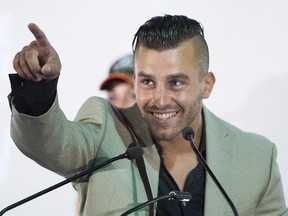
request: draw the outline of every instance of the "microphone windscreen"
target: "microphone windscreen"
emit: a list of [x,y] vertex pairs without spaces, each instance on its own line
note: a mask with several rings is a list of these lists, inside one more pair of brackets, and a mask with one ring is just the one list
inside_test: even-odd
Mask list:
[[182,134],[184,138],[184,139],[189,140],[189,136],[192,136],[193,139],[195,134],[194,131],[191,127],[186,127],[182,130]]
[[142,147],[138,146],[133,147],[129,148],[128,148],[126,152],[127,158],[127,159],[131,160],[135,159],[140,158],[143,154],[144,153]]

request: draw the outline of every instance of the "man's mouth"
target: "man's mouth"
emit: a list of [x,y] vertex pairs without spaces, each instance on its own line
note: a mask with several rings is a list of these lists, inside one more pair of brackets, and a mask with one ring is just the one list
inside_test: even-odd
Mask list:
[[175,116],[176,116],[177,112],[173,112],[161,113],[157,113],[153,112],[153,114],[152,112],[153,116],[160,120],[167,120]]

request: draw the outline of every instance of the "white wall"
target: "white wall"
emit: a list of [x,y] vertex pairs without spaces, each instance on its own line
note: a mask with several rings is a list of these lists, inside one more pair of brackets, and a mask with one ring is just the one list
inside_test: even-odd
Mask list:
[[[33,39],[27,27],[28,22],[34,22],[42,28],[61,56],[63,68],[59,83],[59,91],[60,103],[68,118],[73,119],[77,111],[86,98],[92,95],[106,96],[98,90],[99,84],[106,74],[109,66],[118,57],[131,51],[131,42],[134,34],[140,25],[153,16],[166,13],[173,14],[183,14],[202,22],[205,29],[206,38],[210,47],[211,63],[210,69],[215,73],[217,80],[213,94],[205,103],[213,111],[221,117],[243,129],[263,134],[275,142],[278,148],[278,161],[282,175],[286,199],[288,202],[288,171],[286,167],[288,148],[287,142],[288,138],[288,74],[287,55],[288,45],[287,41],[288,35],[288,0],[253,0],[232,1],[226,0],[211,1],[171,0],[149,0],[144,1],[126,0],[121,1],[111,0],[100,1],[88,0],[74,0],[66,1],[52,0],[48,1],[30,0],[1,0],[0,7],[0,120],[0,209],[64,179],[51,172],[44,169],[20,153],[11,140],[9,134],[9,126],[10,112],[6,97],[10,91],[8,73],[13,73],[12,62],[14,54]],[[6,213],[8,215],[74,215],[75,210],[76,194],[71,185],[67,185],[60,189]]]

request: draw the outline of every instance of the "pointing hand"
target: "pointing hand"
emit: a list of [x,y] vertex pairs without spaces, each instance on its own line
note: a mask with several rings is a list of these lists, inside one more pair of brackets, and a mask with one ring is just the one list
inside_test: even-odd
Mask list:
[[52,47],[43,31],[35,24],[32,23],[28,25],[29,30],[33,33],[36,41],[32,41],[28,46],[23,47],[23,49],[15,55],[13,62],[13,66],[18,75],[24,78],[36,81],[48,80],[47,81],[57,78],[59,76],[61,68],[61,63],[58,55],[54,48]]

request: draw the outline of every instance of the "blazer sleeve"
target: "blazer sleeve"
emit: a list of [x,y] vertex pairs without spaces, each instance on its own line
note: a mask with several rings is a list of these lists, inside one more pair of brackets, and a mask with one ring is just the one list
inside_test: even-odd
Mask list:
[[[32,116],[18,112],[14,105],[12,103],[11,132],[11,136],[18,149],[27,156],[42,166],[65,177],[69,177],[74,174],[92,165],[104,135],[107,116],[107,105],[104,100],[92,99],[88,99],[80,110],[84,109],[88,113],[83,113],[81,119],[77,119],[80,121],[69,121],[60,108],[57,95],[51,108],[45,113],[39,116]],[[92,117],[97,116],[97,119]],[[91,107],[88,109],[84,107]]]

